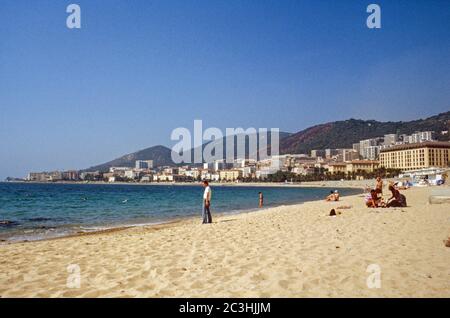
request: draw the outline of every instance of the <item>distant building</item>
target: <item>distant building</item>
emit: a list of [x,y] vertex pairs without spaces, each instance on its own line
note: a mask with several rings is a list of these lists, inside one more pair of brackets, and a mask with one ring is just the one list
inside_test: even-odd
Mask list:
[[356,152],[360,153],[360,143],[358,142],[359,143],[354,143],[352,146],[353,150],[358,151]]
[[125,172],[126,171],[130,169],[129,167],[110,167],[109,170],[110,173],[119,173],[124,174]]
[[81,180],[92,181],[97,181],[102,179],[102,174],[98,171],[94,171],[96,172],[84,172],[80,173],[80,178]]
[[379,162],[374,160],[354,160],[350,162],[341,163],[337,163],[329,164],[328,167],[328,171],[331,173],[345,173],[360,172],[364,171],[369,173],[374,171],[379,168]]
[[78,181],[80,179],[78,171],[72,170],[70,171],[66,171],[62,172],[62,178],[63,180],[72,181]]
[[135,180],[133,179],[138,179],[145,174],[141,171],[136,169],[137,170],[128,169],[130,170],[125,171],[124,177],[128,179]]
[[267,167],[263,167],[265,168],[258,169],[256,170],[255,175],[257,179],[265,179],[271,174],[277,173],[278,169]]
[[28,181],[43,182],[52,182],[59,181],[63,180],[63,173],[60,171],[54,171],[52,172],[33,172],[29,173],[27,179]]
[[360,144],[359,149],[360,155],[364,158],[370,158],[370,157],[366,155],[371,154],[373,150],[366,150],[370,147],[373,147],[378,146],[379,139],[377,138],[373,138],[371,139],[361,140],[359,144]]
[[358,151],[353,149],[343,149],[342,155],[344,163],[345,162],[349,161],[358,160],[360,157],[360,155]]
[[344,162],[340,163],[333,163],[328,165],[328,171],[333,174],[338,173],[345,173],[347,172],[346,167],[347,167],[346,163],[342,163]]
[[157,174],[153,175],[153,181],[156,182],[183,182],[188,181],[187,177],[185,175],[173,174],[167,174],[161,173],[163,174]]
[[214,163],[203,163],[203,169],[208,170],[213,170],[214,168]]
[[359,172],[357,171],[373,172],[377,169],[379,168],[379,161],[373,160],[354,160],[348,163],[347,164],[347,172]]
[[408,143],[419,143],[423,142],[432,141],[434,140],[432,131],[425,131],[421,132],[416,132],[409,136],[408,141]]
[[325,155],[325,150],[311,150],[311,157],[315,158],[319,157],[323,157],[324,159]]
[[256,169],[254,166],[244,166],[246,167],[238,168],[238,169],[242,171],[242,177],[246,178],[255,177]]
[[299,175],[311,175],[315,173],[318,168],[315,167],[315,165],[304,164],[306,165],[301,165],[293,168],[291,171],[291,172],[296,174]]
[[152,169],[153,167],[153,160],[136,160],[135,164],[135,168],[138,169]]
[[217,171],[221,170],[226,169],[234,164],[229,164],[224,160],[215,160],[213,164],[213,170],[217,172]]
[[40,182],[44,182],[48,181],[48,178],[47,173],[41,172],[32,172],[28,174],[27,180],[30,181]]
[[347,149],[343,148],[345,149],[336,149],[337,152],[338,153],[331,158],[336,162],[342,162],[354,160],[359,159],[359,153],[352,149]]
[[362,152],[362,157],[369,160],[376,160],[378,157],[380,150],[380,146],[367,146],[369,147],[365,147]]
[[179,169],[177,168],[172,167],[168,167],[163,169],[163,173],[167,175],[172,174],[172,175],[179,174]]
[[385,135],[384,136],[384,140],[383,145],[388,146],[395,145],[398,141],[399,139],[397,134],[387,134]]
[[399,145],[381,150],[380,155],[380,165],[386,168],[391,168],[400,169],[404,171],[426,168],[433,167],[449,167],[450,149],[450,142],[419,142],[419,143]]
[[[186,170],[184,173],[185,176],[191,178],[195,180],[197,180],[201,174],[201,170],[197,169],[193,169],[189,170]],[[206,171],[208,171],[207,169]]]
[[219,171],[219,176],[221,181],[235,181],[242,177],[242,171],[237,169],[231,169],[229,170],[223,170]]
[[251,167],[255,167],[257,162],[255,159],[236,159],[233,164],[233,168],[238,168]]
[[406,134],[400,134],[399,136],[398,134],[399,140],[400,142],[404,143],[408,143],[409,141],[409,136]]
[[329,158],[328,159],[333,157],[334,156],[339,154],[339,153],[338,149],[325,149],[325,158]]
[[153,180],[153,174],[146,174],[142,176],[140,180],[140,182],[145,183],[152,182]]

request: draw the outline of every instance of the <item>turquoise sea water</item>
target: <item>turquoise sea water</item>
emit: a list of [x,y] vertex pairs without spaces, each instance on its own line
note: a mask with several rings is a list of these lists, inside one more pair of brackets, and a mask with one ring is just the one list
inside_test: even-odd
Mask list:
[[[92,231],[119,226],[161,223],[186,217],[198,216],[200,222],[203,188],[199,185],[186,186],[172,185],[134,185],[60,184],[4,183],[0,183],[0,240],[31,240],[68,235],[82,231]],[[213,186],[212,206],[213,220],[215,213],[234,213],[258,209],[258,191],[263,192],[266,207],[297,203],[324,198],[332,189],[326,188],[264,187],[244,186]],[[354,189],[339,189],[342,195],[359,193]]]

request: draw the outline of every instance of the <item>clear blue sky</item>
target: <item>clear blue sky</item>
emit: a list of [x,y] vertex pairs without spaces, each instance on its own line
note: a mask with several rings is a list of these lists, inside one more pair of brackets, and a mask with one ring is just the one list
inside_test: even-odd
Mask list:
[[[25,176],[29,170],[81,169],[156,144],[172,145],[170,132],[180,126],[192,128],[194,119],[202,119],[206,127],[277,127],[284,131],[294,132],[318,123],[350,118],[386,120],[407,120],[424,117],[448,110],[450,98],[450,1],[422,1],[316,1],[212,0],[198,1],[52,0],[42,1],[2,0],[0,4],[0,179],[9,176]],[[380,3],[382,11],[382,29],[370,31],[366,26],[366,6],[371,3]],[[82,30],[71,30],[66,27],[66,5],[78,3],[82,10]]]

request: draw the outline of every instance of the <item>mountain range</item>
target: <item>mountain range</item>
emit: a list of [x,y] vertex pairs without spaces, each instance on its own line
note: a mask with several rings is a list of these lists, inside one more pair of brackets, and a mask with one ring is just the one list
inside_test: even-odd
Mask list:
[[[417,131],[435,131],[437,139],[443,141],[449,141],[449,134],[440,134],[441,131],[448,131],[450,127],[450,111],[427,118],[404,122],[383,122],[372,120],[351,119],[316,125],[295,133],[280,132],[280,154],[285,154],[290,153],[294,154],[307,153],[314,149],[341,148],[351,148],[353,143],[359,142],[360,140],[378,137],[393,133],[402,134],[411,134]],[[108,162],[85,169],[84,171],[107,171],[111,166],[133,167],[136,160],[153,160],[155,166],[161,166],[174,165],[171,156],[173,151],[166,146],[158,145],[125,155],[121,157]],[[202,144],[202,150],[210,143],[217,143],[221,142],[217,140]],[[269,133],[267,140],[268,148],[270,148],[271,138]],[[222,140],[224,147],[224,157],[226,153],[226,142]],[[247,143],[245,152],[247,157],[249,151]],[[191,149],[191,156],[195,150]],[[237,138],[235,135],[235,142]]]

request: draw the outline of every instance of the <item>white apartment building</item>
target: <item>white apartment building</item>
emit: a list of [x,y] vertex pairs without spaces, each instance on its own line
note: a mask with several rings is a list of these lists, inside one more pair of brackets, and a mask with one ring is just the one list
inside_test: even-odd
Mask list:
[[374,138],[370,139],[362,140],[358,143],[360,144],[359,148],[360,154],[362,157],[367,158],[366,156],[367,152],[366,148],[376,146],[378,145],[378,139]]
[[368,146],[370,147],[365,147],[363,150],[363,155],[362,153],[363,158],[370,160],[375,160],[377,159],[380,152],[380,146]]
[[384,140],[383,145],[387,146],[394,145],[398,142],[399,138],[397,134],[387,134],[385,135],[384,136]]
[[135,168],[138,169],[152,169],[153,167],[153,160],[136,160],[135,163]]
[[408,143],[417,143],[429,141],[433,141],[434,140],[432,131],[425,131],[421,132],[416,132],[409,136],[408,137]]

